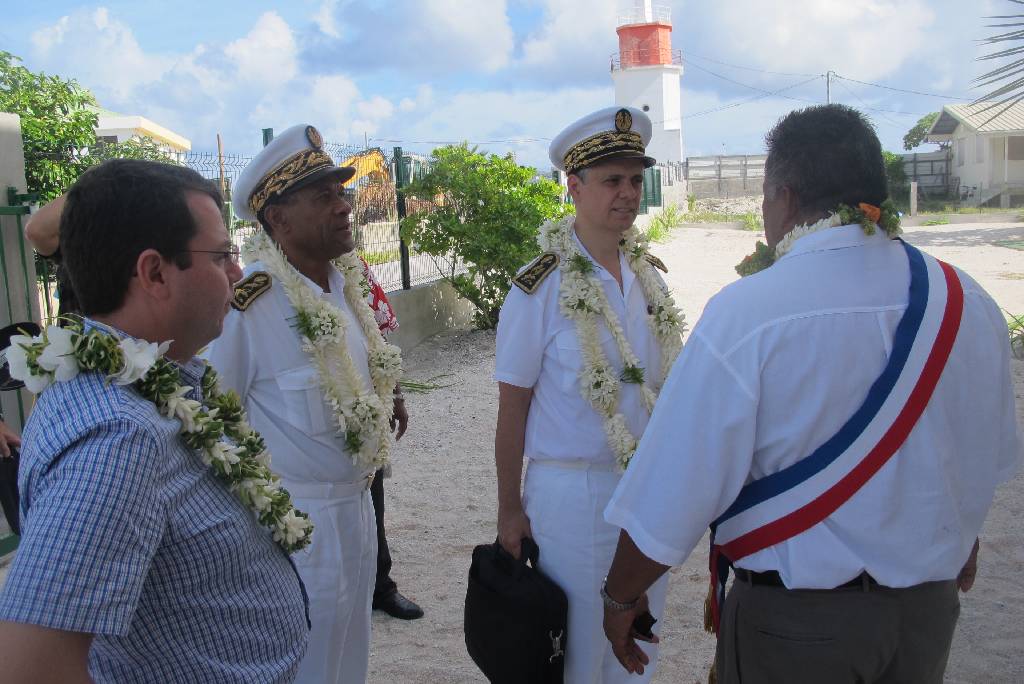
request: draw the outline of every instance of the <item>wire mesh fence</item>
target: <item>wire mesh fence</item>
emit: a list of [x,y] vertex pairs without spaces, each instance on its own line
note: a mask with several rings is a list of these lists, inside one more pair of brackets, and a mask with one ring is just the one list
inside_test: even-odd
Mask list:
[[[403,267],[399,229],[398,202],[394,155],[379,147],[367,148],[328,142],[323,146],[339,166],[353,166],[357,171],[344,187],[351,193],[353,210],[351,215],[357,251],[370,265],[376,277],[386,291],[399,290],[403,283]],[[219,155],[212,153],[191,153],[185,156],[184,163],[205,177],[218,182],[224,195],[229,201],[234,183],[251,158],[237,155]],[[431,282],[452,271],[453,265],[456,273],[466,270],[450,258],[440,258],[410,253],[408,264],[408,282],[413,285]],[[238,220],[229,213],[226,217],[234,243],[240,247],[248,236],[261,229],[257,224]],[[419,163],[416,170],[423,170],[421,161],[404,156],[400,161],[408,169]]]

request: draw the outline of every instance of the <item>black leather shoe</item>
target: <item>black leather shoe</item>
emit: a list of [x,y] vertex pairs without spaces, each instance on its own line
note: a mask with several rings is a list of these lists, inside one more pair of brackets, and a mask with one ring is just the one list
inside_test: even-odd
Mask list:
[[413,620],[423,617],[424,613],[420,606],[415,603],[404,596],[396,590],[380,598],[374,598],[372,605],[374,610],[381,610],[389,615],[398,619],[407,620]]

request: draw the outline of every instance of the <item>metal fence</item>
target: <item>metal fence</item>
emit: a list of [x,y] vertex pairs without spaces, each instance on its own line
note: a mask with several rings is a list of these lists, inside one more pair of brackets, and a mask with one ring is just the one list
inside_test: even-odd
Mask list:
[[[399,189],[430,169],[425,159],[402,153],[399,147],[389,153],[381,148],[364,148],[336,143],[325,143],[324,148],[339,165],[356,167],[356,174],[345,184],[353,196],[353,221],[357,252],[370,264],[375,276],[386,291],[392,291],[439,279],[453,268],[453,260],[409,253],[399,235]],[[211,153],[190,153],[184,157],[184,163],[205,177],[218,182],[229,206],[233,185],[249,161],[249,157]],[[258,225],[239,220],[226,205],[225,218],[234,242],[239,246],[255,231],[262,230]],[[455,272],[463,270],[460,264],[454,264]],[[395,163],[396,156],[402,161],[399,167]],[[408,254],[403,259],[403,248]]]
[[952,149],[945,149],[932,152],[903,154],[902,158],[907,180],[918,182],[919,193],[923,196],[943,197],[958,196],[959,179],[950,174]]
[[689,193],[698,198],[748,196],[761,194],[766,155],[718,155],[701,157],[688,157],[683,164],[683,173],[686,180]]

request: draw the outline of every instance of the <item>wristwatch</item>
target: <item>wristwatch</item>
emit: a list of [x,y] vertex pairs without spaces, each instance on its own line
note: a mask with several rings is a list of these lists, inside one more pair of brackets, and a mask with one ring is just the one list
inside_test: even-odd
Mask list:
[[606,607],[616,611],[623,612],[634,609],[640,602],[640,596],[631,601],[623,603],[615,600],[608,594],[606,589],[607,581],[605,577],[600,588],[600,595]]

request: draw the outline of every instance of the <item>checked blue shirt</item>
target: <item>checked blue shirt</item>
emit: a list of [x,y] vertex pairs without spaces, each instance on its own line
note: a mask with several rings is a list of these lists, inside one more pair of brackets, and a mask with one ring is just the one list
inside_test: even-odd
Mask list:
[[[89,372],[44,390],[24,430],[19,487],[22,493],[23,538],[0,598],[0,619],[95,635],[89,657],[89,672],[96,682],[291,682],[307,645],[308,629],[304,590],[293,564],[254,517],[178,437],[179,421],[165,418],[133,389],[108,384],[99,373]],[[182,369],[183,382],[198,388],[203,365],[195,360]]]

